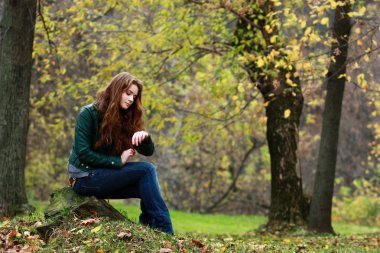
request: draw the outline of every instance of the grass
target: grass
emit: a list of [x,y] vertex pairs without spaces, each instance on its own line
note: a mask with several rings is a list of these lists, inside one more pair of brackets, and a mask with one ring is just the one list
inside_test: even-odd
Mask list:
[[[241,235],[254,230],[266,223],[267,218],[263,216],[253,215],[233,215],[211,214],[202,214],[182,212],[182,211],[171,210],[170,212],[175,232],[180,234],[187,233],[199,233],[207,235],[218,235],[222,234],[229,235]],[[376,227],[361,226],[359,225],[343,223],[332,223],[336,233],[343,235],[349,235],[380,232],[380,228]],[[127,213],[129,219],[137,222],[140,211],[139,206],[131,205],[126,205],[118,201],[111,201],[111,204],[122,213]]]
[[[103,252],[189,252],[234,252],[238,253],[243,252],[330,252],[379,252],[380,244],[380,229],[341,223],[334,224],[334,228],[341,235],[337,236],[327,235],[312,235],[299,230],[291,234],[263,234],[252,231],[267,221],[265,217],[252,215],[246,216],[238,215],[234,216],[217,214],[213,215],[195,214],[172,210],[171,215],[176,233],[173,237],[134,223],[123,221],[110,221],[105,218],[90,219],[85,221],[71,218],[56,229],[46,245],[39,237],[36,230],[36,221],[45,222],[41,211],[46,204],[37,203],[37,212],[27,216],[17,217],[0,223],[0,252]],[[129,218],[136,221],[140,212],[139,206],[125,205],[118,201],[111,201],[113,205],[123,213],[127,213]],[[378,232],[371,234],[367,233]]]
[[125,252],[145,253],[150,252],[201,252],[206,253],[217,252],[245,253],[254,252],[280,252],[284,253],[297,252],[320,252],[325,253],[368,252],[372,253],[379,252],[380,242],[380,234],[370,234],[350,236],[312,235],[255,234],[253,231],[243,235],[228,236],[222,235],[188,234],[179,234],[175,236],[170,236],[137,224],[125,221],[111,221],[106,218],[99,218],[83,220],[75,219],[69,219],[59,227],[55,229],[53,234],[49,239],[48,243],[44,243],[37,234],[35,225],[36,219],[41,221],[41,214],[33,214],[33,215],[16,218],[0,223],[0,252],[42,252],[46,253],[57,252],[95,252],[99,253],[108,252],[120,253]]
[[[182,212],[183,211],[170,210],[171,219],[176,233],[199,233],[211,235],[222,234],[227,234],[240,235],[255,229],[266,222],[266,218],[262,216],[246,215],[239,215],[231,216],[219,214],[202,214]],[[138,217],[140,213],[140,209],[138,206],[130,205],[125,205],[119,202],[111,201],[111,204],[122,213],[127,213],[128,218],[136,222],[138,221]]]

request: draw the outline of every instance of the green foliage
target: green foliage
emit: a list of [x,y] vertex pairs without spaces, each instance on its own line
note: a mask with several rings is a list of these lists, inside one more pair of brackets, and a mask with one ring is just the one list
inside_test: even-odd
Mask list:
[[340,198],[334,198],[333,218],[335,221],[346,222],[371,226],[373,225],[380,226],[380,198],[378,194],[379,190],[379,181],[377,178],[373,178],[369,180],[363,179],[356,179],[353,184],[355,188],[352,194],[350,188],[344,186],[340,188]]
[[[313,160],[319,139],[317,133],[321,104],[324,93],[320,90],[331,57],[327,53],[331,43],[328,32],[331,20],[329,13],[338,5],[337,1],[273,1],[276,10],[264,16],[257,0],[247,5],[245,1],[209,1],[204,5],[180,1],[82,1],[41,2],[43,19],[38,16],[33,57],[35,61],[31,97],[31,106],[26,179],[28,189],[39,199],[47,199],[51,191],[66,184],[66,162],[72,143],[75,118],[81,106],[92,102],[97,90],[105,85],[113,75],[120,71],[128,71],[141,78],[145,84],[143,99],[148,127],[156,143],[157,153],[153,160],[157,165],[162,188],[171,205],[179,209],[204,211],[219,199],[229,188],[238,172],[239,164],[252,145],[256,145],[244,167],[229,198],[222,202],[220,210],[232,212],[251,212],[264,210],[252,206],[257,204],[266,205],[269,200],[269,156],[265,141],[265,106],[258,97],[255,80],[250,80],[243,67],[246,62],[255,62],[267,77],[275,76],[278,69],[294,69],[300,79],[307,106],[305,111],[307,128],[302,132],[300,153],[308,162]],[[368,90],[376,86],[375,70],[366,71],[366,66],[377,59],[371,52],[376,46],[376,37],[372,37],[374,22],[365,23],[355,22],[354,27],[355,34],[351,45],[353,61],[349,63],[350,72],[345,77],[350,84],[357,83],[358,87]],[[230,8],[241,12],[252,11],[256,22],[265,21],[265,31],[270,35],[268,47],[262,34],[251,25],[249,34],[245,37],[257,46],[250,52],[243,51],[249,43],[236,48],[236,25],[237,17]],[[378,8],[373,4],[365,5],[361,3],[352,14],[356,18],[368,15],[376,17]],[[313,166],[306,164],[304,168],[312,171]],[[288,85],[291,89],[296,84],[288,81]],[[373,144],[375,150],[379,149],[376,140]],[[373,155],[371,159],[378,160],[378,156]],[[269,50],[261,50],[259,46],[265,47]]]

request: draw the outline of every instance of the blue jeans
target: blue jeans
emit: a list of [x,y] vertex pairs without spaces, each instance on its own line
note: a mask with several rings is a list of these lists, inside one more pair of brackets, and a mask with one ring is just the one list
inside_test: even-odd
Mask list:
[[168,209],[162,197],[158,180],[156,170],[153,164],[146,162],[130,162],[120,169],[99,168],[90,173],[88,177],[78,178],[73,188],[78,194],[86,196],[94,196],[98,198],[109,199],[140,198],[141,213],[139,218],[139,222],[167,233],[173,234],[172,224]]

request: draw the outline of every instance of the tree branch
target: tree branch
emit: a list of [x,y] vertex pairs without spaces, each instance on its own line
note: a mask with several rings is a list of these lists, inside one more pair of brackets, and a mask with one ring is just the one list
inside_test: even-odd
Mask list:
[[50,35],[45,21],[44,17],[42,13],[41,6],[41,0],[38,0],[37,7],[37,11],[40,17],[43,24],[43,26],[47,36],[49,47],[49,52],[52,53],[52,48],[56,49],[54,50],[57,54],[57,51],[55,43],[50,39]]
[[208,213],[215,209],[229,194],[236,186],[236,184],[237,180],[245,167],[245,164],[249,157],[251,153],[255,150],[256,146],[256,145],[255,141],[252,146],[245,154],[242,161],[234,178],[231,184],[225,193],[215,202],[212,205],[205,209],[205,212]]

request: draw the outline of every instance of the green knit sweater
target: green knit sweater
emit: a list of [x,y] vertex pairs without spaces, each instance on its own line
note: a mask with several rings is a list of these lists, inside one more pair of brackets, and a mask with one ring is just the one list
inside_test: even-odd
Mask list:
[[[115,156],[111,154],[112,150],[111,147],[105,147],[95,150],[93,148],[99,137],[99,129],[101,125],[101,118],[99,113],[93,104],[82,107],[77,118],[75,128],[75,136],[73,146],[69,158],[68,163],[83,171],[90,171],[96,168],[119,168],[123,166],[120,156]],[[146,156],[151,156],[154,151],[154,143],[149,135],[138,147],[134,146],[133,148],[139,153]]]

